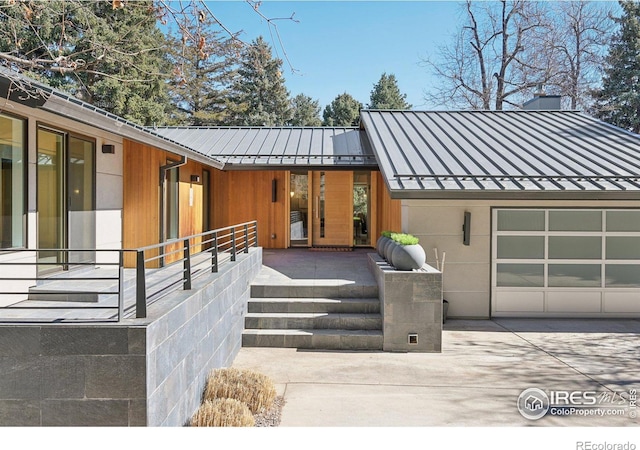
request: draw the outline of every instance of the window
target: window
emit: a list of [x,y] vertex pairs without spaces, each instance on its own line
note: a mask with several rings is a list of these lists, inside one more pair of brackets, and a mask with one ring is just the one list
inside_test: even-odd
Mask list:
[[179,169],[176,167],[166,171],[164,187],[165,191],[164,198],[164,233],[165,235],[163,240],[178,239],[179,217],[179,196],[178,192],[179,182]]
[[0,249],[13,248],[25,246],[24,232],[25,188],[25,121],[8,116],[0,114],[0,196],[1,200],[0,243]]
[[501,209],[495,211],[494,238],[495,286],[502,288],[601,288],[640,288],[640,210],[537,210]]

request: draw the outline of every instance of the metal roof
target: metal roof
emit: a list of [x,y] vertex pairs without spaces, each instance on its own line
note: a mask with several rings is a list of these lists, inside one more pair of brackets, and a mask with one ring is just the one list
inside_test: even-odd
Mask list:
[[165,137],[155,132],[152,128],[144,127],[82,101],[70,95],[55,89],[16,72],[0,67],[0,96],[30,107],[37,107],[58,115],[113,133],[117,135],[181,155],[213,167],[222,168],[223,164],[216,160],[204,155],[193,148]]
[[225,169],[240,169],[273,167],[281,169],[303,166],[307,167],[348,168],[364,166],[377,167],[377,162],[364,136],[364,132],[357,128],[296,127],[168,127],[155,129],[157,133],[167,138],[181,143],[197,150],[217,160],[225,163]]
[[574,111],[397,111],[363,110],[361,114],[361,125],[366,132],[392,197],[396,198],[505,197],[519,198],[531,194],[548,198],[581,198],[585,193],[628,198],[630,194],[640,199],[640,136],[628,132]]

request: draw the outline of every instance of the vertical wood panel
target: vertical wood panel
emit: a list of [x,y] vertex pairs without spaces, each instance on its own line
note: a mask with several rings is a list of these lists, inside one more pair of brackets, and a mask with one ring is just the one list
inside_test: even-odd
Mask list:
[[[258,244],[265,248],[287,248],[287,229],[289,218],[287,214],[288,198],[287,185],[288,171],[265,171],[239,171],[217,172],[212,175],[215,202],[214,207],[214,221],[216,229],[234,224],[258,220]],[[275,178],[277,185],[277,195],[276,202],[272,202],[272,182]]]
[[[123,184],[124,196],[123,215],[123,247],[131,249],[160,243],[160,182],[159,177],[160,167],[166,164],[168,156],[175,159],[176,155],[145,145],[125,139],[123,143]],[[204,232],[202,226],[203,222],[202,187],[201,183],[191,183],[191,175],[202,176],[203,164],[190,161],[179,169],[179,236],[184,237]],[[135,255],[126,255],[126,267],[135,267]],[[167,257],[167,262],[174,260],[182,255]],[[209,168],[213,176],[218,170],[213,168]],[[212,203],[216,203],[216,199],[212,193]],[[182,248],[178,245],[166,249]],[[193,187],[192,203],[190,191]],[[192,251],[199,251],[198,245]],[[147,257],[153,256],[150,252]]]
[[380,172],[372,172],[373,177],[376,181],[377,201],[377,235],[372,236],[372,245],[375,245],[380,233],[387,230],[400,232],[402,227],[401,218],[401,204],[400,200],[391,198]]
[[319,207],[320,185],[320,178],[321,172],[315,171],[313,177],[313,200],[314,216],[313,245],[353,246],[353,171],[324,171],[325,179],[324,194],[325,202],[324,213],[325,237],[320,237],[320,219],[315,209]]

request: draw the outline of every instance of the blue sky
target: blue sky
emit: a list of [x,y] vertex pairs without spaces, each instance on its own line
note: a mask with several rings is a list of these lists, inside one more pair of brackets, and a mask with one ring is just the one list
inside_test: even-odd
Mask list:
[[[460,8],[458,2],[446,1],[264,1],[260,7],[261,13],[270,18],[295,16],[298,23],[288,20],[277,21],[277,27],[291,66],[284,62],[283,71],[287,86],[292,96],[303,93],[319,101],[323,108],[341,93],[348,92],[366,106],[373,86],[384,72],[395,74],[400,88],[415,109],[429,108],[423,97],[424,91],[432,81],[429,69],[421,65],[421,59],[436,51],[437,47],[448,42],[450,37],[456,30]],[[243,1],[207,1],[209,8],[226,27],[233,31],[243,30],[240,38],[247,43],[262,34],[279,54],[280,59],[284,57],[275,33],[271,36],[268,24]]]

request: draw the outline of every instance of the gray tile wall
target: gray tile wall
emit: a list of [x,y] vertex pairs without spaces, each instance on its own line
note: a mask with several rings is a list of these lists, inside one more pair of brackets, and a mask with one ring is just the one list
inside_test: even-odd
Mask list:
[[237,263],[223,266],[214,281],[195,280],[192,290],[167,297],[149,306],[147,319],[123,321],[119,324],[73,325],[0,325],[0,425],[9,426],[180,426],[184,425],[199,406],[207,374],[214,368],[230,366],[240,349],[244,315],[247,308],[250,282],[260,270],[262,262],[261,248],[255,248],[247,255],[239,255]]
[[145,424],[145,410],[136,406],[145,403],[146,394],[145,349],[145,328],[130,328],[124,325],[101,326],[97,325],[55,325],[27,326],[0,326],[0,425],[8,426],[103,425],[124,426]]
[[[148,392],[148,426],[181,426],[186,424],[200,404],[207,375],[212,369],[231,365],[241,346],[244,316],[250,295],[250,283],[260,270],[262,263],[261,248],[251,249],[250,254],[238,256],[238,263],[223,266],[215,281],[198,289],[198,281],[194,282],[194,289],[188,298],[176,298],[171,306],[162,305],[162,310],[148,328],[147,380]],[[155,305],[149,309],[149,316],[156,316]]]
[[[383,351],[425,352],[441,352],[442,336],[442,274],[426,264],[421,270],[411,271],[399,271],[382,259],[379,255],[371,253],[368,260],[369,267],[378,285],[383,321]],[[411,332],[418,335],[418,344],[408,344],[408,336]]]

